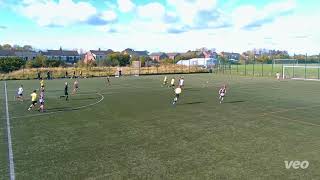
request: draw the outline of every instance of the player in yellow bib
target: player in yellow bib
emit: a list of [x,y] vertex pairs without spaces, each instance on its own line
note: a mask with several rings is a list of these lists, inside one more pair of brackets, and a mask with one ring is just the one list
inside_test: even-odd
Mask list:
[[28,109],[29,111],[36,106],[37,102],[37,94],[35,89],[31,95],[30,94],[32,103]]
[[40,82],[40,90],[43,90],[45,86],[45,84],[43,78]]
[[181,95],[182,89],[179,87],[177,87],[174,92],[175,92],[175,96],[173,100],[173,104],[174,106],[177,102],[179,98],[180,93]]

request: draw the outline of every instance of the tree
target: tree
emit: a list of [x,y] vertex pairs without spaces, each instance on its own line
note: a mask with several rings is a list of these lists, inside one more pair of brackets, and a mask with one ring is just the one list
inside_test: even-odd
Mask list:
[[12,48],[10,44],[5,44],[2,46],[4,50],[11,50]]
[[174,62],[174,60],[167,58],[160,61],[162,62],[159,63],[164,64],[173,64]]
[[2,72],[6,73],[11,72],[17,70],[18,70],[25,65],[25,61],[20,58],[16,57],[7,57],[3,58],[0,58],[0,72]]
[[26,66],[26,67],[30,68],[34,68],[45,67],[47,66],[47,59],[46,57],[42,55],[38,55],[34,60],[27,61]]
[[40,67],[45,67],[47,64],[46,60],[47,62],[47,60],[46,56],[40,55],[38,55],[34,60],[36,65]]
[[65,66],[65,62],[62,60],[46,60],[46,67],[58,67]]
[[33,47],[30,45],[24,45],[23,48],[23,50],[30,51],[32,51]]
[[17,45],[13,45],[13,48],[11,49],[16,50],[23,50],[23,48],[21,46]]
[[141,56],[140,58],[141,66],[145,66],[150,64],[152,61],[152,59],[148,56]]
[[118,59],[114,58],[110,57],[112,56],[107,56],[106,61],[106,66],[114,66],[112,67],[117,66],[119,66],[119,62]]
[[135,61],[139,61],[140,60],[139,56],[133,56],[130,58],[130,62]]
[[121,66],[125,66],[129,64],[130,64],[130,56],[126,54],[124,54],[117,52],[116,52],[109,54],[107,57],[109,62],[111,62],[113,64],[118,62],[120,64],[117,64]]
[[220,64],[224,64],[227,63],[228,59],[226,57],[222,56],[218,56],[218,59]]
[[265,63],[269,61],[270,60],[268,56],[267,55],[263,55],[256,58],[256,59],[258,62]]

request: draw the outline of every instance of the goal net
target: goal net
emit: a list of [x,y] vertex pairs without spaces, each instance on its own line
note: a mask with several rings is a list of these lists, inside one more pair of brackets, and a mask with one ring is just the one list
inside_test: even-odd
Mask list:
[[304,80],[314,80],[319,81],[320,79],[320,66],[316,66],[298,65],[284,65],[283,68],[283,75],[282,73],[283,79],[287,79]]
[[298,64],[298,60],[296,59],[274,59],[273,62],[274,65],[278,64],[285,65],[289,65],[296,64],[297,65]]
[[139,76],[140,74],[141,62],[139,61],[132,61],[131,68],[131,74],[135,76]]

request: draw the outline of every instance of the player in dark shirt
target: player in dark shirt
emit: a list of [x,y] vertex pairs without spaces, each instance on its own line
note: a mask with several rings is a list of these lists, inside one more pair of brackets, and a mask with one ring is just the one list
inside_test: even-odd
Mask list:
[[110,77],[108,75],[106,78],[105,84],[106,82],[106,86],[109,86],[107,85],[111,86]]
[[60,98],[65,97],[65,99],[67,102],[69,97],[68,90],[68,84],[69,83],[65,82],[64,95],[62,96],[60,96]]

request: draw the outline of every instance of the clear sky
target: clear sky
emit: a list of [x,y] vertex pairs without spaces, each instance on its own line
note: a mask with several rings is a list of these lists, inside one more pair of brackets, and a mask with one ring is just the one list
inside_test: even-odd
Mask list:
[[160,51],[182,51],[191,50],[202,47],[215,48],[219,51],[226,51],[241,52],[255,48],[261,48],[287,50],[291,53],[301,53],[316,54],[320,53],[320,0],[314,0],[153,0],[31,0],[0,0],[0,44],[8,43],[22,45],[29,44],[40,49],[57,49],[61,46],[65,49],[81,49],[86,50],[99,48],[104,49],[122,50],[126,48],[133,48],[137,50]]

